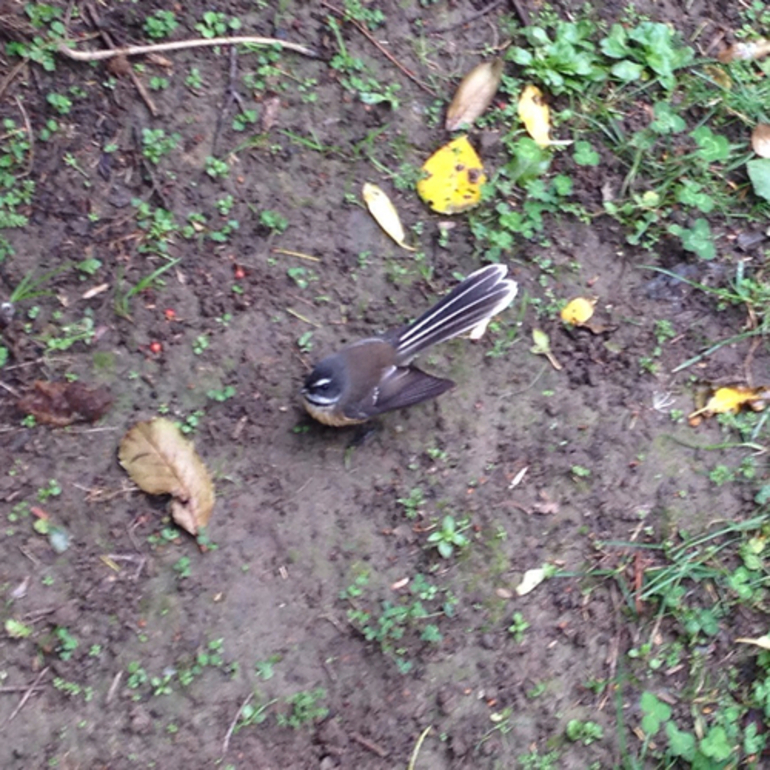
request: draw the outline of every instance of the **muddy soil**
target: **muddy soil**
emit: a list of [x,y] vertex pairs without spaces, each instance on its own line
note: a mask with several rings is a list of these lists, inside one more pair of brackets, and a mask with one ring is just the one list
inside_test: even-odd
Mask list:
[[[15,253],[2,264],[2,300],[25,275],[97,258],[96,270],[65,269],[44,284],[51,294],[21,303],[3,338],[12,354],[0,377],[3,619],[17,618],[33,629],[30,638],[0,637],[0,686],[0,713],[0,764],[6,768],[238,767],[259,769],[405,768],[422,732],[417,768],[511,768],[528,752],[560,751],[559,768],[613,767],[620,761],[620,734],[638,723],[638,690],[630,683],[618,702],[590,684],[615,677],[619,659],[638,641],[614,582],[580,578],[622,543],[749,514],[752,488],[737,482],[716,487],[707,475],[719,462],[737,466],[741,452],[697,450],[726,440],[714,421],[694,429],[676,417],[694,409],[695,384],[770,372],[768,351],[739,342],[674,375],[672,370],[715,340],[740,332],[746,314],[738,307],[719,313],[703,294],[642,268],[654,259],[670,269],[694,260],[670,247],[658,255],[633,250],[611,220],[549,219],[540,244],[523,241],[503,257],[520,286],[520,297],[499,328],[479,343],[457,340],[432,352],[420,365],[458,384],[437,401],[385,416],[367,437],[320,427],[303,415],[297,392],[312,361],[346,342],[411,318],[480,263],[465,218],[454,219],[447,246],[435,216],[409,191],[398,191],[375,166],[419,165],[447,136],[429,123],[435,100],[350,26],[343,29],[347,46],[384,82],[400,84],[400,109],[364,104],[343,87],[327,60],[336,49],[323,3],[240,3],[219,10],[243,21],[243,31],[309,44],[322,58],[205,49],[167,54],[168,64],[147,62],[138,79],[166,78],[169,87],[150,91],[155,117],[129,78],[95,65],[57,59],[54,72],[33,66],[19,70],[1,98],[0,115],[39,131],[54,117],[59,129],[29,152],[29,176],[37,185],[27,227],[5,231]],[[216,481],[217,502],[204,550],[169,522],[165,503],[132,489],[116,459],[117,443],[129,426],[162,413],[185,425]],[[458,22],[483,4],[381,2],[386,21],[377,36],[419,80],[440,85],[443,100],[485,47],[501,44],[500,7],[478,21],[432,37],[419,29]],[[63,428],[22,425],[15,398],[35,381],[67,378],[109,387],[115,402],[101,421]],[[365,180],[385,186],[408,226],[421,220],[422,269],[384,235],[359,203]],[[541,279],[544,259],[555,296],[598,296],[596,333],[537,318],[531,300],[551,301]],[[145,41],[144,16],[167,4],[141,2],[100,8],[101,24],[116,43]],[[726,23],[718,4],[653,3],[649,12],[687,32]],[[426,542],[433,523],[447,515],[468,523],[469,545],[445,560]],[[180,138],[156,165],[142,156],[142,130],[150,127]],[[565,725],[574,718],[603,726],[603,738],[588,745],[564,739]],[[176,40],[192,36],[207,6],[194,1],[177,10]],[[514,592],[525,571],[549,564],[559,573],[524,597]],[[34,529],[33,505],[67,533],[64,549]],[[560,370],[529,351],[535,325],[547,332]],[[84,321],[92,334],[60,351],[46,345]],[[237,132],[231,86],[258,121]],[[73,37],[92,29],[78,4],[67,8]],[[48,94],[70,94],[73,108],[65,116],[52,111]],[[579,186],[600,203],[602,182],[592,171]],[[660,346],[654,323],[669,321],[676,336]],[[178,260],[144,290],[128,291],[171,260]],[[226,176],[206,174],[209,155],[226,162]],[[496,356],[495,340],[518,328],[515,341]],[[697,274],[698,280],[724,280],[718,266]],[[481,137],[493,166],[496,136]],[[519,635],[511,630],[516,612],[529,626]],[[11,722],[27,686],[39,683]],[[17,61],[0,54],[5,73]],[[621,11],[606,3],[605,19]]]

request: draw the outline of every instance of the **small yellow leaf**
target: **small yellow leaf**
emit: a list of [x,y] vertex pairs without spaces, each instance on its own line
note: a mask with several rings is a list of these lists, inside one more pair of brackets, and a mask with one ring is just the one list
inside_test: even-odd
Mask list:
[[579,326],[584,324],[593,316],[596,300],[590,300],[582,297],[578,297],[570,301],[561,311],[561,317],[564,322],[572,325]]
[[550,113],[543,94],[535,85],[529,85],[524,88],[518,103],[518,113],[527,131],[535,142],[541,147],[549,146],[551,142],[549,135],[550,127]]
[[498,58],[488,62],[482,62],[471,70],[462,80],[448,108],[445,126],[448,131],[454,131],[464,126],[469,126],[484,113],[491,103],[498,89],[500,83],[504,65],[503,60]]
[[214,502],[214,490],[208,471],[195,450],[194,445],[184,437],[178,427],[169,420],[160,418],[138,423],[126,433],[120,443],[118,455],[119,461],[135,483],[144,491],[155,495],[172,494],[171,514],[175,522],[193,535],[197,535],[200,529],[206,526],[212,513]]
[[405,242],[405,232],[397,211],[395,207],[385,192],[379,187],[370,183],[364,183],[362,190],[362,196],[370,213],[386,234],[392,238],[399,246],[410,251],[416,251],[413,247],[408,246]]
[[481,199],[481,186],[487,181],[480,158],[466,136],[462,136],[453,140],[436,151],[425,163],[422,168],[424,177],[417,182],[416,189],[421,199],[435,211],[444,214],[454,214],[463,212],[478,205]]
[[758,123],[755,127],[752,133],[751,140],[752,148],[757,155],[763,158],[770,158],[770,125],[763,123]]
[[707,416],[730,412],[738,412],[742,406],[750,406],[758,410],[764,409],[765,405],[764,401],[767,397],[767,388],[721,387],[716,390],[708,401],[705,406],[689,415],[689,419],[703,414]]

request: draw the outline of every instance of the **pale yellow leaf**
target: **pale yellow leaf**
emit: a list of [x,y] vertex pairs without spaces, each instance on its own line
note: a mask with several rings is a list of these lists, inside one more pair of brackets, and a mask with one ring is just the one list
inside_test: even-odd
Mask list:
[[544,581],[548,575],[548,570],[546,566],[528,570],[524,574],[521,583],[516,587],[515,591],[518,596],[523,596],[529,593]]
[[576,326],[580,326],[584,324],[593,316],[596,300],[592,300],[581,297],[578,297],[570,301],[562,310],[560,315],[563,321]]
[[534,328],[532,334],[534,345],[530,348],[530,352],[536,355],[544,355],[556,370],[560,370],[563,368],[554,355],[551,350],[549,336],[542,329]]
[[770,125],[763,123],[758,123],[755,127],[752,133],[751,140],[752,148],[757,155],[763,158],[770,158]]
[[172,496],[171,512],[175,522],[193,535],[197,535],[199,530],[207,525],[214,506],[214,490],[210,475],[191,442],[185,439],[178,427],[168,420],[160,418],[138,423],[126,433],[120,443],[118,455],[120,463],[137,485],[144,491],[154,495],[168,494]]
[[503,60],[498,58],[491,61],[480,63],[469,72],[460,83],[448,108],[445,126],[448,131],[454,131],[464,126],[469,126],[484,113],[491,103],[498,89],[500,83],[504,65]]
[[413,247],[408,246],[405,242],[405,232],[398,213],[395,207],[385,192],[379,186],[369,183],[364,183],[362,190],[362,196],[370,213],[387,235],[403,248],[410,251],[416,251]]
[[530,136],[541,147],[549,146],[551,142],[549,135],[550,129],[550,112],[542,92],[535,85],[527,85],[522,92],[518,104],[518,114]]
[[763,636],[756,638],[738,638],[735,640],[737,643],[750,644],[759,647],[764,650],[770,650],[770,635],[767,634]]

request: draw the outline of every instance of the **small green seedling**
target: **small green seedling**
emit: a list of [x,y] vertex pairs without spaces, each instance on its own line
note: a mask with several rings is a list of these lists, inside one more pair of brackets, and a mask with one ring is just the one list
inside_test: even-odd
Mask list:
[[471,525],[468,519],[458,523],[451,515],[446,515],[442,521],[440,529],[434,532],[429,536],[428,541],[429,545],[435,546],[441,556],[446,559],[450,558],[454,553],[455,549],[461,550],[469,545],[471,541],[461,533]]

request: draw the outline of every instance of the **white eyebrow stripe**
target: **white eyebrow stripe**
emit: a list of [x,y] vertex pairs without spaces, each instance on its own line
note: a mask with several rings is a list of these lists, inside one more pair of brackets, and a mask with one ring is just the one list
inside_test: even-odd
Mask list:
[[323,378],[313,381],[310,385],[314,387],[322,387],[328,384],[332,381],[331,378]]

